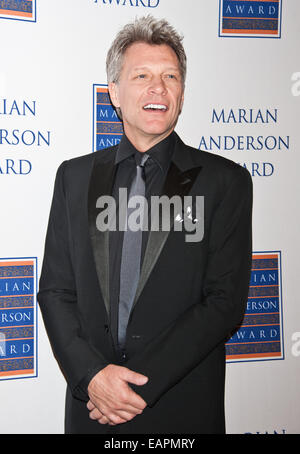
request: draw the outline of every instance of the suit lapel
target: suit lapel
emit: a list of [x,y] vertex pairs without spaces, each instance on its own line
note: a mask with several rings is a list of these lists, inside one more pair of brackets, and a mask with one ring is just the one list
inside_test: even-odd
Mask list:
[[96,225],[96,219],[99,212],[99,208],[96,208],[96,202],[100,196],[109,195],[111,194],[116,169],[114,162],[115,153],[111,149],[108,151],[100,151],[95,160],[90,179],[88,201],[89,231],[94,257],[97,274],[105,306],[109,315],[109,231],[100,231]]
[[[190,155],[190,151],[177,136],[177,139],[173,156],[162,192],[162,195],[166,195],[169,199],[176,194],[182,198],[186,195],[188,195],[201,169],[200,165],[194,163]],[[136,303],[156,263],[165,244],[171,229],[173,228],[174,217],[172,217],[170,225],[170,230],[166,231],[150,231],[144,259],[141,271],[140,279],[137,290],[133,307]]]

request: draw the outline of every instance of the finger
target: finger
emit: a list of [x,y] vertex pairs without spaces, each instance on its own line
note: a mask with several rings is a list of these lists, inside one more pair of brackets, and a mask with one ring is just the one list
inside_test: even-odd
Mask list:
[[94,420],[98,420],[104,417],[103,413],[101,411],[96,408],[95,408],[91,411],[90,411],[89,415],[90,419]]
[[118,413],[112,413],[112,412],[107,415],[106,416],[106,417],[108,420],[109,425],[116,425],[125,423],[130,419],[132,419],[130,415],[128,417],[129,419],[121,417]]
[[149,380],[147,376],[141,374],[133,371],[125,367],[123,367],[122,376],[123,379],[128,382],[139,386],[145,385],[148,381]]
[[108,418],[107,418],[104,416],[103,416],[97,420],[98,422],[99,423],[103,425],[108,424],[109,422]]
[[117,424],[119,424],[130,421],[137,416],[137,415],[142,414],[143,410],[137,409],[136,407],[132,407],[129,405],[124,405],[124,404],[116,408],[111,408],[103,411],[103,412],[108,418],[108,419]]
[[123,411],[118,411],[117,414],[120,417],[118,418],[124,419],[122,420],[126,422],[130,421],[135,418],[138,414],[142,413],[143,412],[138,413],[134,413]]
[[87,407],[89,411],[92,411],[95,407],[95,405],[89,400],[87,404]]
[[90,403],[89,407],[93,407],[93,408],[92,412],[91,410],[89,416],[91,420],[96,420],[101,424],[107,424],[110,422],[108,418],[98,409],[91,403]]
[[113,411],[115,412],[110,411],[110,415],[105,415],[102,411],[95,407],[92,402],[89,402],[87,406],[91,409],[90,413],[89,415],[91,419],[96,420],[101,424],[106,424],[108,423],[112,425],[124,423],[130,420],[135,416],[134,414],[121,411]]

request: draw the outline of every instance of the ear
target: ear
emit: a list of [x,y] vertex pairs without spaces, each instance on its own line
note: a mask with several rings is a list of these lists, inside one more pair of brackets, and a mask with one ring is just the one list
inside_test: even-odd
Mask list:
[[118,95],[118,88],[116,83],[111,82],[108,84],[108,88],[110,96],[112,103],[116,109],[117,108],[121,106],[120,105]]
[[184,91],[181,98],[180,109],[180,114],[182,112],[184,101]]
[[184,100],[184,93],[182,94],[181,103],[181,110],[183,108]]

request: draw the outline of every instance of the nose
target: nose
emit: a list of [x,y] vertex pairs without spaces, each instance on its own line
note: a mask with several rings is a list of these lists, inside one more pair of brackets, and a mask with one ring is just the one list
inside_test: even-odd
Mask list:
[[164,81],[161,76],[157,76],[152,78],[149,86],[148,90],[150,94],[156,94],[163,95],[167,93],[167,89]]

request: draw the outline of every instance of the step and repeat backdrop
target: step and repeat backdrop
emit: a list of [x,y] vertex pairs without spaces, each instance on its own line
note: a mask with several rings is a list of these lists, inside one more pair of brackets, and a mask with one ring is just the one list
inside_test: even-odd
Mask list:
[[0,299],[0,433],[63,433],[65,381],[53,357],[37,304],[38,281],[43,257],[44,243],[56,169],[62,161],[117,144],[122,136],[122,125],[110,103],[107,91],[105,67],[106,53],[118,30],[126,23],[139,16],[150,14],[158,18],[166,18],[183,36],[188,59],[188,71],[184,107],[176,130],[185,142],[199,149],[229,158],[247,168],[252,176],[254,188],[252,271],[247,308],[243,323],[227,344],[226,407],[227,432],[234,434],[294,434],[300,432],[300,308],[298,291],[300,250],[299,241],[300,94],[300,4],[298,0],[63,0],[0,0],[0,36],[1,44],[0,85],[0,178],[1,200]]

